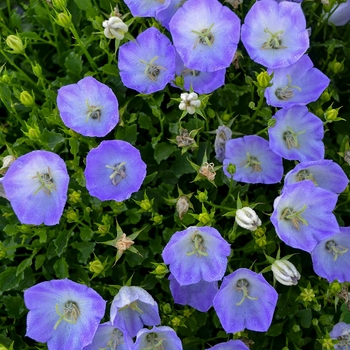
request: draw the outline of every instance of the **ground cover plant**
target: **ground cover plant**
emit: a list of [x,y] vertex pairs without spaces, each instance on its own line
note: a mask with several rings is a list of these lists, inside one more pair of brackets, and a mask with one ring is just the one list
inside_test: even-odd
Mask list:
[[350,344],[350,192],[349,188],[350,162],[350,85],[350,3],[332,0],[313,1],[169,0],[156,1],[112,0],[4,0],[0,2],[0,161],[0,349],[99,350],[142,350],[347,349]]

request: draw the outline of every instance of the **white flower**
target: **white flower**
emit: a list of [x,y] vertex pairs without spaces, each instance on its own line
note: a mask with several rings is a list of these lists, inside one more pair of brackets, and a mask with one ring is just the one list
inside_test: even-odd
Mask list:
[[193,93],[182,93],[180,96],[182,100],[179,105],[179,109],[185,111],[186,109],[189,114],[194,114],[195,112],[195,108],[197,108],[201,105],[201,101],[198,99],[198,95],[196,93],[192,92]]
[[271,269],[277,281],[284,285],[290,286],[293,285],[297,285],[300,278],[300,274],[292,263],[287,260],[275,260],[273,264],[271,265]]
[[104,30],[104,34],[107,38],[112,39],[116,39],[121,40],[123,39],[126,32],[128,32],[128,27],[119,17],[113,16],[106,20],[102,23],[102,24],[105,29]]
[[246,229],[252,231],[256,231],[257,227],[261,225],[261,221],[260,219],[254,210],[249,207],[245,207],[241,209],[237,209],[235,219],[238,225]]

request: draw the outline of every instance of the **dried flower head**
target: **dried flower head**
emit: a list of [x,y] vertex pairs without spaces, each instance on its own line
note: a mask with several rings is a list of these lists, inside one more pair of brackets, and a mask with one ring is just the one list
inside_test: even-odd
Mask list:
[[127,237],[125,233],[123,233],[121,237],[116,241],[115,245],[118,250],[118,252],[123,253],[121,252],[125,251],[131,247],[135,242]]
[[190,136],[187,129],[185,129],[181,128],[177,137],[176,135],[176,140],[179,148],[180,147],[188,147],[194,144],[195,142],[194,138]]
[[206,178],[210,181],[214,181],[215,179],[216,173],[214,169],[214,163],[212,163],[204,162],[200,168],[199,170],[199,174]]

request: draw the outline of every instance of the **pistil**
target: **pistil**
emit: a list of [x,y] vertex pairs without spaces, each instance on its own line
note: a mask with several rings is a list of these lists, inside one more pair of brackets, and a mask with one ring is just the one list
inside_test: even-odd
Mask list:
[[249,283],[246,279],[240,279],[237,281],[236,288],[237,290],[243,293],[243,297],[242,297],[241,301],[237,302],[236,305],[237,306],[241,306],[245,299],[253,300],[257,300],[259,298],[257,297],[252,297],[250,296],[248,291]]

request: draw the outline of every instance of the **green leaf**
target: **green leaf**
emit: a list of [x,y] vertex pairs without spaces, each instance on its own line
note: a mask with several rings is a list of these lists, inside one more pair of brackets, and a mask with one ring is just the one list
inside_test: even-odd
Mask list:
[[168,143],[162,142],[163,143],[158,143],[156,147],[155,146],[154,157],[158,164],[160,164],[161,161],[167,159],[173,152],[177,150],[177,147]]
[[35,256],[35,270],[37,270],[42,266],[46,259],[46,255],[42,254]]
[[284,323],[285,322],[280,322],[282,323],[274,324],[268,329],[267,336],[276,337],[282,334]]
[[310,309],[307,309],[303,310],[299,310],[297,314],[297,317],[300,317],[300,325],[305,328],[309,328],[311,324],[312,318],[312,312]]
[[99,70],[108,75],[110,75],[114,76],[119,77],[119,72],[116,65],[114,64],[105,64],[105,65],[99,68]]
[[65,258],[61,257],[63,258],[58,259],[53,266],[53,267],[55,271],[56,277],[60,279],[67,278],[69,277],[68,265],[65,259]]
[[8,318],[16,319],[20,318],[26,311],[26,308],[24,304],[24,300],[22,296],[16,295],[17,296],[5,295],[4,294],[3,299],[3,300]]
[[50,150],[54,151],[56,147],[63,143],[64,143],[65,139],[62,135],[53,131],[49,131],[45,128],[43,132],[42,131],[41,140],[42,142],[47,145]]
[[19,264],[17,268],[16,275],[17,276],[24,272],[24,271],[26,268],[31,266],[32,264],[32,258],[30,258],[32,257],[28,258],[24,260]]
[[89,242],[75,242],[70,245],[73,247],[73,248],[78,250],[79,252],[78,257],[78,261],[83,264],[86,264],[92,252],[94,251],[95,243]]
[[137,136],[138,134],[137,129],[137,125],[135,124],[131,125],[130,125],[123,127],[118,127],[116,135],[116,139],[126,141],[132,144],[135,144],[136,142]]
[[68,242],[69,239],[72,233],[71,231],[63,230],[62,232],[61,230],[58,236],[54,241],[55,246],[56,248],[56,252],[59,258],[67,246]]
[[17,267],[7,267],[5,271],[0,274],[0,295],[4,292],[10,290],[15,289],[19,284],[23,278],[23,273],[16,275]]

